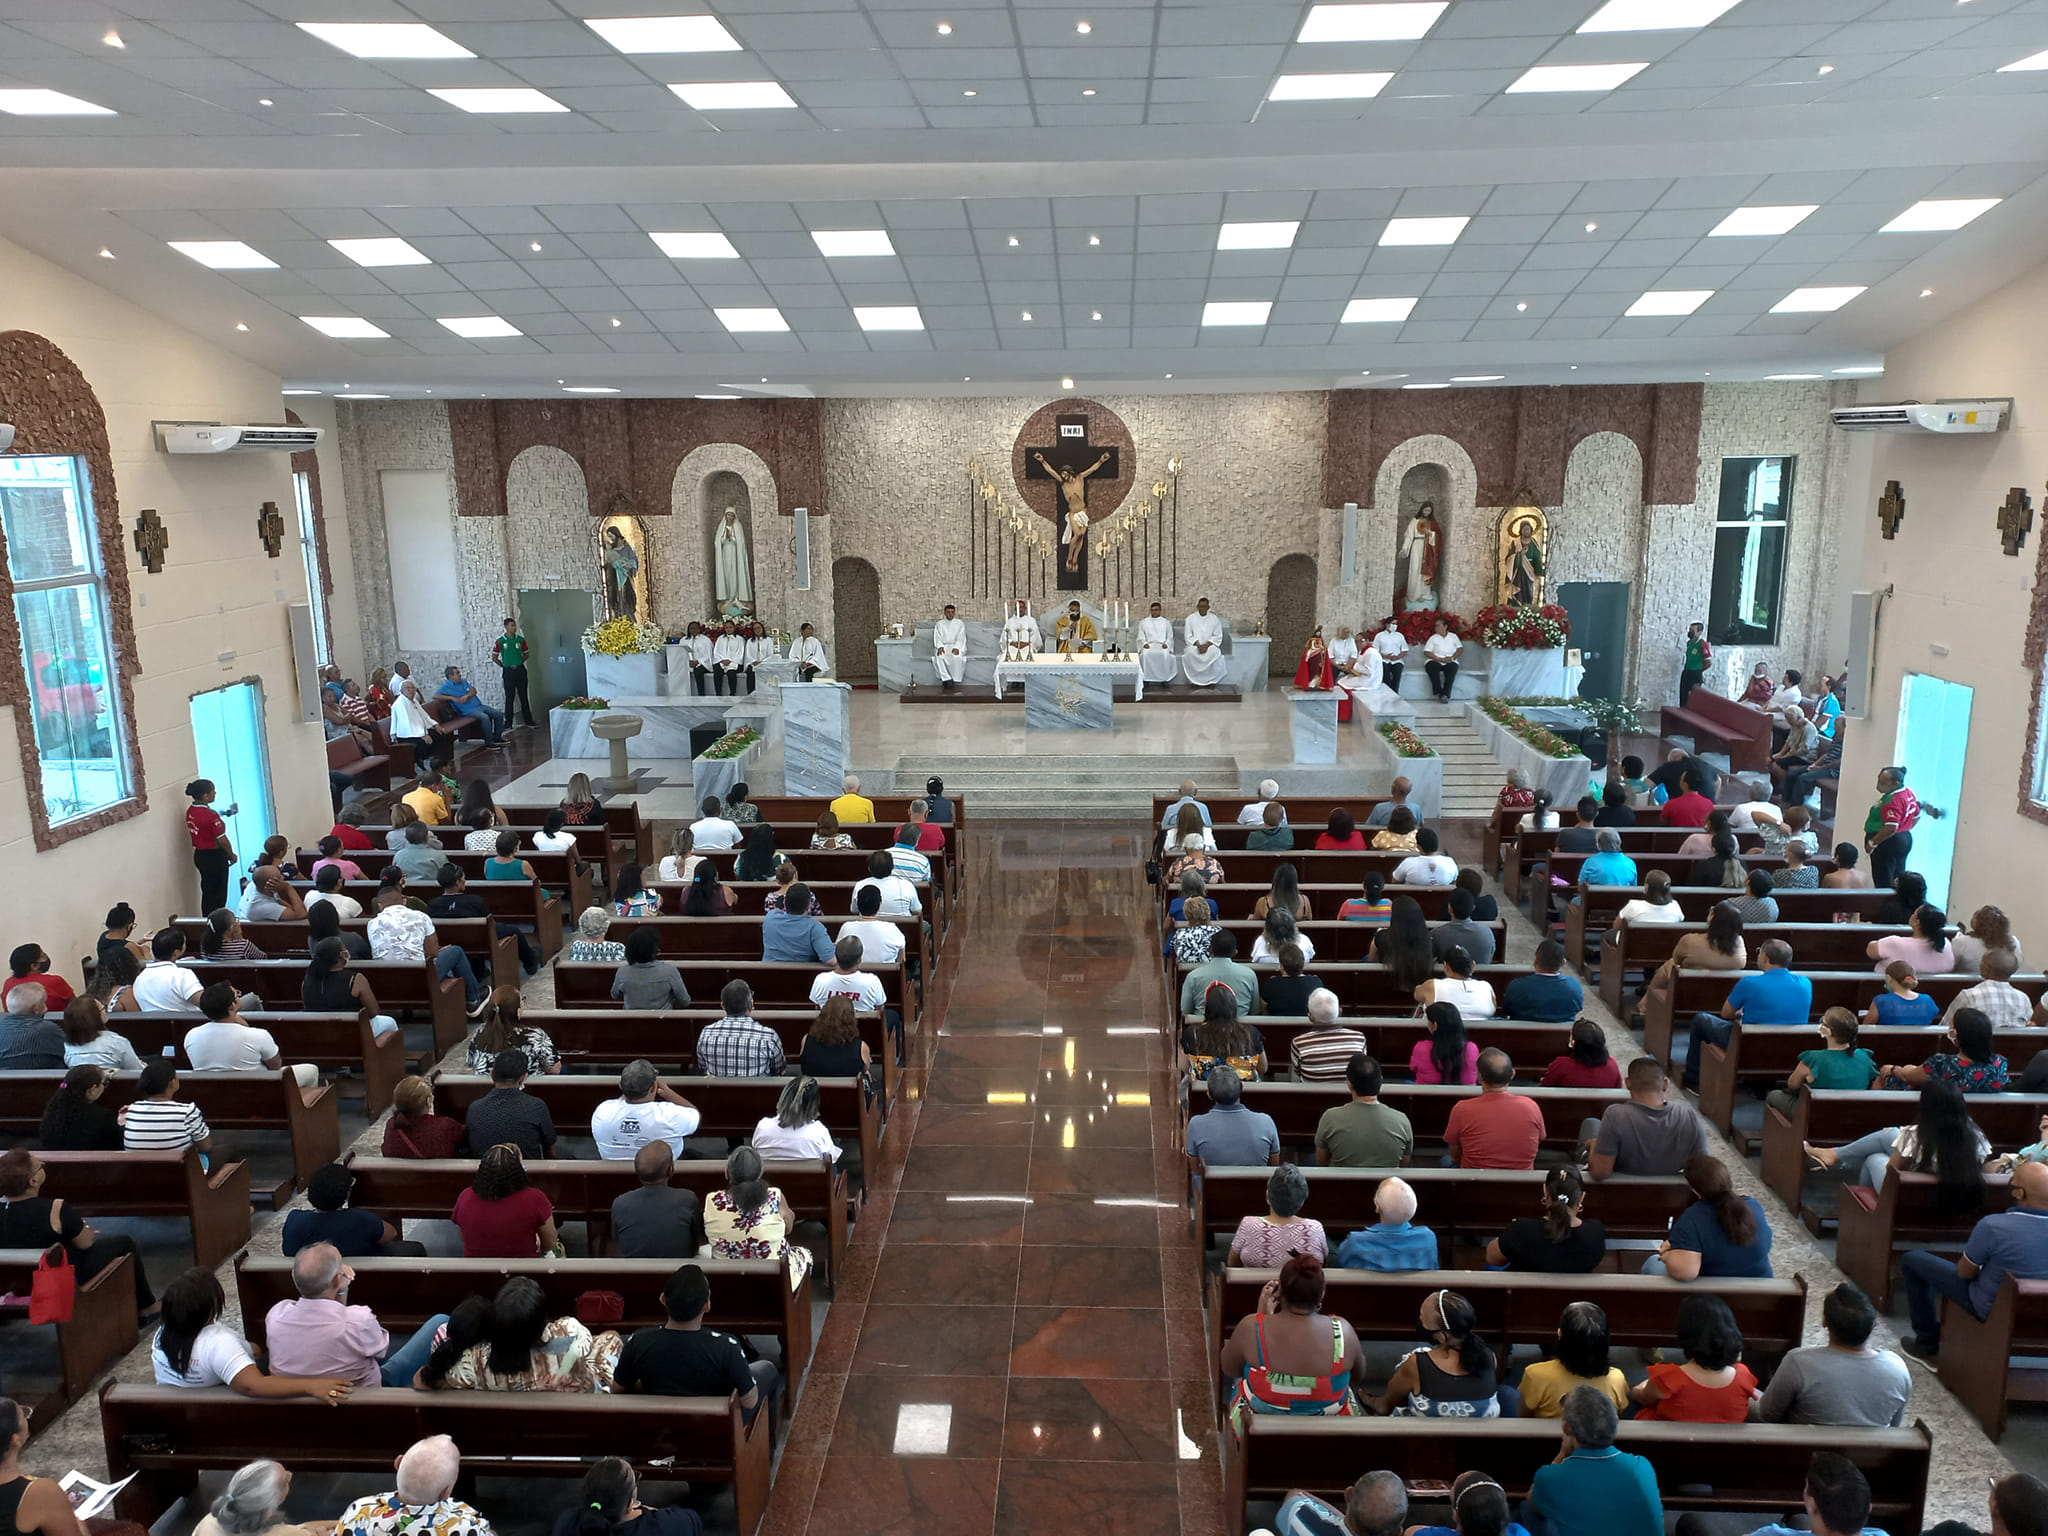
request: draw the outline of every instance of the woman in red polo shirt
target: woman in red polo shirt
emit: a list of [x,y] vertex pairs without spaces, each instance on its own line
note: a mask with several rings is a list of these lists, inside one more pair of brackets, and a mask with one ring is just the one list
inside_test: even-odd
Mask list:
[[[217,789],[212,781],[204,778],[194,780],[185,787],[192,803],[187,812],[186,823],[193,850],[193,861],[200,877],[200,914],[207,915],[226,906],[229,874],[235,859],[224,819],[211,808]],[[236,815],[237,807],[231,804],[226,815]]]

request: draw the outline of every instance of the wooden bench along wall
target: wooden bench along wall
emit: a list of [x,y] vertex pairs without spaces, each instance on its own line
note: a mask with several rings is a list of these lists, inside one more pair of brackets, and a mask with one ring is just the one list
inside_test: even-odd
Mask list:
[[[1761,1178],[1793,1211],[1802,1213],[1802,1191],[1806,1165],[1802,1142],[1820,1146],[1839,1146],[1878,1129],[1913,1124],[1917,1117],[1918,1093],[1893,1091],[1819,1091],[1803,1088],[1790,1118],[1765,1105]],[[2040,1118],[2048,1112],[2048,1095],[2001,1093],[1968,1096],[1970,1115],[1995,1148],[2015,1149],[2038,1140]]]
[[2005,1210],[2010,1206],[2010,1177],[1995,1175],[1986,1177],[1986,1199],[1981,1212],[1959,1211],[1943,1199],[1933,1175],[1891,1169],[1878,1189],[1858,1185],[1845,1187],[1839,1215],[1837,1261],[1845,1276],[1862,1287],[1882,1311],[1890,1308],[1900,1253],[1909,1248],[1935,1249],[1960,1254],[1976,1221],[1983,1215]]
[[[416,1058],[408,1051],[403,1028],[378,1037],[358,1013],[298,1012],[269,1012],[250,1010],[241,1015],[245,1021],[272,1034],[286,1063],[309,1063],[327,1072],[345,1071],[364,1083],[364,1114],[373,1119],[389,1106],[395,1084],[410,1071],[417,1058],[431,1064],[441,1053]],[[186,1034],[206,1021],[198,1012],[153,1012],[116,1014],[111,1026],[129,1040],[141,1059],[171,1053],[184,1065],[183,1042]]]
[[[418,1011],[429,1015],[437,1051],[444,1052],[466,1037],[469,1025],[465,995],[459,978],[437,976],[430,961],[351,961],[349,968],[364,977],[384,1012]],[[266,1011],[303,1012],[303,988],[308,963],[305,959],[238,961],[188,959],[182,962],[205,984],[227,981],[239,992],[260,998]],[[115,1013],[111,1025],[118,1030],[133,1014]]]
[[250,1240],[251,1222],[249,1170],[245,1162],[216,1157],[210,1172],[202,1166],[199,1152],[189,1148],[181,1152],[78,1152],[38,1151],[38,1158],[49,1168],[43,1194],[70,1201],[89,1220],[99,1217],[139,1217],[181,1219],[190,1223],[197,1266],[213,1269]]
[[[1794,968],[1803,971],[1861,970],[1871,965],[1866,946],[1877,939],[1907,934],[1904,925],[1792,921],[1784,918],[1781,922],[1744,925],[1743,936],[1749,967],[1754,968],[1756,954],[1764,943],[1778,939],[1792,946]],[[1625,1012],[1627,974],[1631,971],[1652,972],[1669,960],[1684,935],[1705,935],[1705,919],[1672,924],[1651,923],[1610,927],[1599,954],[1601,999],[1617,1014]]]
[[[1602,953],[1599,937],[1611,928],[1615,914],[1629,901],[1645,898],[1643,886],[1588,886],[1580,883],[1578,904],[1565,907],[1564,941],[1569,961],[1583,971],[1608,964],[1612,952]],[[1774,890],[1781,921],[1792,923],[1830,923],[1837,911],[1854,913],[1859,922],[1872,923],[1893,894],[1888,890],[1864,889]],[[1680,903],[1687,921],[1703,923],[1714,906],[1734,893],[1722,888],[1674,885],[1671,896]]]
[[[1284,1146],[1305,1147],[1312,1145],[1322,1113],[1351,1101],[1348,1086],[1341,1082],[1255,1082],[1242,1085],[1245,1108],[1271,1115]],[[1513,1088],[1507,1090],[1536,1102],[1544,1117],[1546,1146],[1569,1151],[1578,1145],[1582,1123],[1588,1118],[1598,1119],[1607,1107],[1629,1100],[1625,1089]],[[1379,1101],[1408,1115],[1418,1143],[1442,1143],[1452,1109],[1461,1101],[1479,1097],[1482,1090],[1473,1085],[1423,1085],[1395,1082],[1384,1085]],[[1209,1108],[1206,1082],[1190,1085],[1190,1114]]]
[[[2048,1373],[2041,1358],[2048,1355],[2048,1280],[2021,1280],[2009,1274],[2003,1280],[1989,1316],[1980,1322],[1969,1309],[1943,1299],[1939,1370],[1943,1387],[1954,1393],[1994,1441],[2003,1438],[2010,1401],[2048,1402]],[[2013,1363],[2017,1357],[2032,1361],[2026,1367]]]
[[[24,1378],[9,1380],[8,1393],[34,1412],[45,1429],[70,1405],[89,1394],[92,1381],[134,1347],[140,1333],[136,1314],[133,1266],[140,1256],[124,1255],[87,1281],[81,1278],[76,1283],[72,1318],[48,1326],[54,1329],[59,1367],[56,1390],[39,1396],[28,1391]],[[34,1249],[0,1249],[0,1293],[28,1297],[43,1250]],[[27,1326],[25,1305],[0,1313]]]
[[739,1536],[753,1536],[769,1492],[769,1415],[745,1423],[737,1398],[679,1398],[618,1394],[567,1394],[360,1388],[338,1407],[305,1399],[248,1398],[226,1388],[195,1389],[109,1382],[100,1389],[100,1405],[110,1478],[138,1474],[116,1499],[118,1517],[150,1525],[193,1489],[199,1472],[226,1472],[268,1457],[301,1474],[359,1473],[370,1479],[362,1492],[389,1489],[394,1455],[430,1434],[449,1434],[461,1449],[464,1476],[582,1478],[595,1454],[619,1456],[631,1462],[642,1479],[733,1486]]

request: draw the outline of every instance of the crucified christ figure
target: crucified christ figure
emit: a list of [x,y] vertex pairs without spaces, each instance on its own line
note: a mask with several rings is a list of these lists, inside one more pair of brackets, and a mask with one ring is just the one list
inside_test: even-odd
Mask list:
[[1105,451],[1089,468],[1077,471],[1056,467],[1049,463],[1041,452],[1034,452],[1034,457],[1045,470],[1059,480],[1067,511],[1066,525],[1061,541],[1068,546],[1064,567],[1071,572],[1077,570],[1089,523],[1085,497],[1085,479],[1107,464],[1110,455]]

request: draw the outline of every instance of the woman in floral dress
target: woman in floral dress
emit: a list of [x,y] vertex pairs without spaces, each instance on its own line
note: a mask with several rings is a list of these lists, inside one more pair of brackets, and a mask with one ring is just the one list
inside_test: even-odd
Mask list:
[[786,1256],[790,1259],[793,1285],[800,1284],[811,1264],[810,1250],[790,1243],[787,1234],[790,1221],[781,1192],[765,1181],[763,1160],[750,1145],[734,1149],[727,1159],[728,1188],[713,1192],[704,1206],[703,1219],[709,1253],[717,1257],[743,1259],[778,1259]]

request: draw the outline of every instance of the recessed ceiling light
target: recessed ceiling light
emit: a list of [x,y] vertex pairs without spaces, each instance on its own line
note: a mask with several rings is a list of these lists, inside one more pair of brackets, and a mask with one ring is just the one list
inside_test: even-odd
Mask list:
[[112,110],[54,90],[35,88],[0,89],[0,112],[23,116],[116,115]]
[[389,394],[377,393],[356,392],[352,393],[336,393],[335,398],[339,400],[365,401],[378,400],[386,400],[390,398]]
[[700,393],[695,395],[695,399],[710,401],[726,401],[737,400],[742,397],[736,394],[716,393]]
[[1884,371],[1883,365],[1865,365],[1833,369],[1835,375],[1852,376],[1868,376],[1881,375]]
[[532,241],[529,246],[529,250],[535,253],[540,253],[543,248],[541,243],[537,241]]
[[1782,382],[1799,381],[1812,381],[1820,379],[1822,375],[1810,373],[1783,373],[1766,375],[1766,381]]
[[2002,201],[1999,197],[1979,199],[1928,199],[1916,203],[1882,227],[1881,232],[1934,232],[1951,231],[1965,226]]
[[1934,295],[1935,290],[1928,288],[1923,288],[1920,292],[1919,297],[1924,298]]
[[948,36],[952,34],[953,28],[949,22],[938,22],[936,30],[940,36]]
[[812,238],[823,257],[890,256],[896,254],[887,231],[882,229],[852,229],[854,230],[812,231]]
[[523,334],[508,322],[497,316],[487,315],[468,317],[438,318],[438,323],[458,336],[468,339],[487,339],[516,337]]
[[237,332],[246,332],[250,329],[246,323],[238,322],[235,328]]
[[564,386],[565,392],[575,394],[612,394],[620,392],[616,387],[604,386]]
[[620,318],[615,316],[610,318],[610,323],[612,327],[617,328],[621,326],[622,322]]
[[1446,384],[1439,382],[1428,382],[1424,383],[1409,383],[1402,386],[1403,390],[1436,390],[1446,388]]
[[339,339],[386,339],[389,333],[367,320],[348,316],[299,316],[303,323],[332,338]]
[[1422,246],[1447,245],[1455,242],[1470,220],[1467,216],[1421,218],[1395,218],[1389,220],[1378,241],[1381,246]]
[[1075,387],[1075,382],[1073,378],[1064,376],[1061,380],[1061,387],[1069,391]]
[[977,96],[978,92],[974,89],[964,89],[962,93],[964,97],[972,98]]
[[170,247],[207,267],[219,270],[276,268],[278,264],[243,242],[231,240],[212,241],[169,241]]
[[729,332],[788,332],[791,328],[777,307],[735,307],[714,309],[714,313]]
[[1517,302],[1516,308],[1518,313],[1527,311],[1528,306],[1526,302]]
[[1803,287],[1794,290],[1772,306],[1770,313],[1830,312],[1841,308],[1866,289],[1860,285]]
[[1581,33],[1688,29],[1706,26],[1734,7],[1740,0],[1608,0],[1605,4],[1576,30]]
[[855,306],[853,312],[858,323],[865,331],[923,331],[924,325],[919,308],[915,305],[897,306]]
[[1085,35],[1092,33],[1092,24],[1085,20],[1077,21],[1075,30],[1078,34]]
[[1013,235],[1008,237],[1007,242],[1008,246],[1016,248],[1019,244],[1019,238]]
[[1031,322],[1033,317],[1031,311],[1021,311],[1021,321],[1026,323]]
[[1534,66],[1507,87],[1507,93],[1605,92],[1616,88],[1647,67],[1647,61],[1609,64]]
[[709,15],[664,16],[587,19],[585,23],[621,53],[632,54],[738,51],[743,47],[716,17]]
[[1299,221],[1269,221],[1265,222],[1227,222],[1220,226],[1216,249],[1223,250],[1285,249],[1291,246],[1300,226]]
[[1454,376],[1449,382],[1456,383],[1474,383],[1502,381],[1506,376],[1500,375],[1477,375],[1473,376]]
[[275,106],[272,98],[259,98],[259,105],[267,108]]
[[1205,326],[1262,326],[1267,323],[1272,301],[1209,301],[1205,306],[1201,323]]
[[1349,301],[1341,317],[1341,323],[1373,323],[1405,321],[1418,301],[1416,297],[1373,297],[1369,298],[1355,298]]
[[1998,73],[2042,70],[2048,70],[2048,50],[2044,50],[1999,68]]
[[430,259],[402,238],[380,237],[376,238],[334,239],[328,242],[332,248],[362,267],[410,266],[431,264]]
[[1085,97],[1094,97],[1097,93],[1094,88],[1084,88],[1081,94]]
[[1267,99],[1277,102],[1369,99],[1377,96],[1393,78],[1392,72],[1349,72],[1320,74],[1283,74],[1275,81]]
[[798,104],[780,84],[774,81],[737,81],[729,82],[674,83],[668,88],[693,108],[700,111],[775,109],[794,109]]
[[1683,316],[1692,314],[1708,299],[1713,296],[1714,290],[1654,290],[1644,292],[1624,313],[1628,316]]
[[1429,0],[1425,3],[1313,4],[1297,38],[1298,43],[1399,41],[1423,39],[1448,7],[1448,0]]
[[651,232],[649,238],[667,255],[675,259],[739,259],[739,253],[725,234],[717,232]]
[[1103,317],[1101,311],[1091,311],[1091,321],[1100,322]]
[[485,87],[481,88],[432,88],[428,93],[448,104],[471,114],[520,114],[567,113],[569,108],[538,90],[524,87]]
[[360,59],[469,59],[477,56],[430,25],[419,23],[352,23],[298,22],[300,29]]
[[1783,235],[1817,210],[1817,205],[1756,205],[1737,207],[1707,234],[1711,237],[1758,237]]
[[103,45],[118,49],[125,49],[126,45],[117,30],[109,29],[101,38]]
[[1101,243],[1100,236],[1092,233],[1088,238],[1088,242],[1090,246],[1099,246]]
[[1584,231],[1589,234],[1598,230],[1598,224],[1594,221],[1587,221],[1584,226]]

